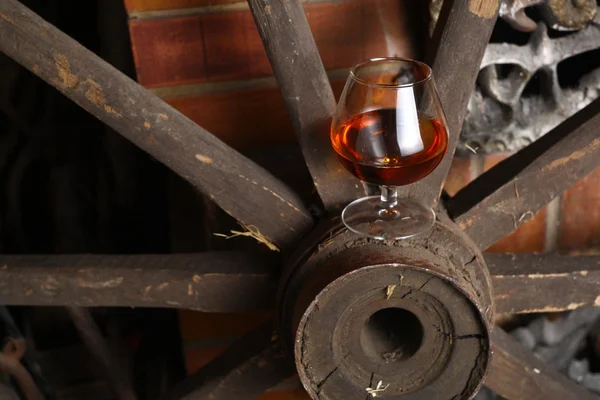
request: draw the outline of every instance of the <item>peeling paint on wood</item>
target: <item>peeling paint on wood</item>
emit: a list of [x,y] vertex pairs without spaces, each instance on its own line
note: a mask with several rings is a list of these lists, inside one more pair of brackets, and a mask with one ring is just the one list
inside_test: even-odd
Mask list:
[[557,312],[571,310],[585,306],[598,306],[598,288],[600,284],[600,256],[582,255],[561,255],[549,253],[543,254],[486,254],[485,259],[492,276],[497,313],[524,313]]
[[79,83],[78,78],[71,71],[70,63],[67,58],[64,54],[55,54],[54,57],[55,65],[59,79],[57,79],[53,82],[62,90],[71,89],[76,88]]
[[209,164],[213,162],[212,158],[209,157],[201,154],[196,154],[196,158],[200,161],[204,163],[205,163]]
[[563,307],[558,307],[548,306],[541,308],[529,309],[525,309],[518,312],[520,313],[526,314],[537,313],[553,313],[574,310],[578,308],[582,307],[586,305],[586,303],[570,303]]
[[469,11],[474,14],[482,18],[489,19],[495,16],[498,10],[499,6],[499,0],[469,0]]
[[545,274],[541,273],[536,273],[538,274],[531,274],[525,275],[529,278],[532,279],[543,279],[562,278],[568,277],[571,275],[567,273],[549,273]]
[[112,107],[106,104],[104,104],[103,108],[106,113],[113,115],[117,117],[122,117],[122,114],[117,111]]
[[119,286],[123,283],[124,279],[123,277],[119,277],[114,279],[103,281],[88,281],[81,279],[78,282],[79,286],[81,287],[94,289],[111,288],[115,288]]
[[85,93],[86,98],[95,105],[100,106],[105,105],[106,101],[104,94],[100,85],[89,77],[86,81],[88,85],[88,89]]
[[550,171],[556,168],[561,167],[568,164],[581,159],[590,153],[596,151],[600,146],[600,138],[596,138],[584,148],[576,151],[566,157],[561,158],[554,161],[547,165],[543,170],[546,171]]
[[0,14],[0,18],[1,18],[6,21],[10,23],[14,24],[14,21],[10,18],[7,16],[3,14]]

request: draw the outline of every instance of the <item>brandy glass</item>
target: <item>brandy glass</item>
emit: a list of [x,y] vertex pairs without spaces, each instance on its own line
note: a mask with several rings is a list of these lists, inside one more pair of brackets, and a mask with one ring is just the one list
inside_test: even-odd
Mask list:
[[351,203],[343,210],[342,217],[344,223],[350,230],[365,236],[383,240],[392,240],[412,237],[429,230],[435,222],[435,213],[431,208],[415,199],[398,198],[397,187],[413,183],[429,175],[440,163],[447,149],[448,137],[446,121],[429,66],[417,61],[399,58],[379,58],[368,60],[352,68],[334,115],[331,130],[331,142],[343,166],[362,181],[381,186],[381,195],[362,198]]

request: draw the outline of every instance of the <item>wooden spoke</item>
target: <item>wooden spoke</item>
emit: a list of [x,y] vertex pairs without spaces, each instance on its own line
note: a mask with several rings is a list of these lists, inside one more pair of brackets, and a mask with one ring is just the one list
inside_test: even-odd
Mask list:
[[523,313],[556,312],[574,309],[585,306],[600,306],[600,293],[598,289],[600,282],[600,256],[543,254],[485,254],[485,260],[492,278],[496,308],[496,313]]
[[306,162],[314,181],[317,190],[327,210],[334,210],[359,197],[364,196],[363,188],[359,181],[342,168],[330,144],[329,133],[331,118],[335,108],[335,99],[302,6],[300,0],[284,0],[272,2],[265,2],[261,0],[248,0],[258,29],[280,87]]
[[263,239],[280,247],[289,246],[312,226],[312,219],[297,196],[287,187],[262,168],[226,145],[221,141],[124,75],[15,0],[3,0],[0,4],[0,50],[55,87],[82,107],[178,173],[211,198],[228,213],[256,231]]
[[290,357],[286,357],[277,339],[274,335],[274,325],[272,319],[246,335],[206,366],[183,381],[161,400],[207,400],[211,399],[248,400],[254,399],[287,378],[295,374],[293,362]]
[[491,370],[486,380],[486,385],[502,397],[511,400],[525,399],[530,400],[599,400],[600,397],[594,395],[565,376],[548,366],[523,347],[500,328],[495,328],[493,334],[493,352]]
[[112,256],[96,255],[24,256],[0,255],[0,305],[78,306],[126,306],[187,308],[210,312],[239,312],[270,309],[275,285],[269,273],[270,268],[259,258],[251,254],[230,252],[209,252],[197,254]]
[[551,131],[538,140],[499,164],[475,180],[449,200],[447,207],[450,214],[464,231],[472,238],[481,249],[485,249],[533,217],[541,208],[567,188],[592,171],[600,162],[600,138],[597,133],[600,122],[600,99],[598,99]]
[[426,178],[403,189],[404,196],[413,196],[434,207],[437,202],[448,173],[461,130],[469,99],[474,87],[482,59],[496,20],[499,2],[495,0],[445,0],[443,5],[433,38],[435,50],[429,60],[434,72],[434,76],[442,104],[446,113],[449,130],[449,139],[448,150],[440,165]]

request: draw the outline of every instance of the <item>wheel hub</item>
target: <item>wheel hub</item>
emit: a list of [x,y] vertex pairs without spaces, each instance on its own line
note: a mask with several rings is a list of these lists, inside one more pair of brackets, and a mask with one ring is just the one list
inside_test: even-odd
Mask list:
[[472,398],[482,384],[490,359],[489,335],[493,313],[488,273],[478,249],[449,221],[443,218],[427,236],[408,240],[386,242],[362,238],[335,224],[323,228],[290,264],[282,288],[281,325],[294,350],[298,372],[304,386],[313,399],[364,399],[368,396],[396,399],[415,399],[439,400]]

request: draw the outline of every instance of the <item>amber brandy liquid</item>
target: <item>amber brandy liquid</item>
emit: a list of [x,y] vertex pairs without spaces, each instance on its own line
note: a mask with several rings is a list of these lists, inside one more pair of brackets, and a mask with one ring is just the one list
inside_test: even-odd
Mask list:
[[331,137],[333,146],[345,168],[361,180],[378,185],[400,186],[415,182],[427,176],[437,167],[446,152],[448,139],[445,127],[439,120],[420,116],[411,123],[399,122],[396,109],[378,109],[354,116],[345,123],[333,131]]

